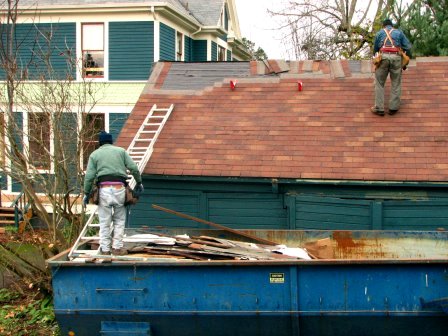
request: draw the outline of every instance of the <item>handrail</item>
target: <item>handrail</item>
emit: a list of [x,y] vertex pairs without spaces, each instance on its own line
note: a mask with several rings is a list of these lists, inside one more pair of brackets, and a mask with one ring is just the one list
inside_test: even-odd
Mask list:
[[23,217],[24,215],[28,210],[30,206],[26,193],[22,190],[20,193],[11,204],[12,205],[9,206],[14,208],[14,219],[16,227],[19,228],[19,213],[21,213]]

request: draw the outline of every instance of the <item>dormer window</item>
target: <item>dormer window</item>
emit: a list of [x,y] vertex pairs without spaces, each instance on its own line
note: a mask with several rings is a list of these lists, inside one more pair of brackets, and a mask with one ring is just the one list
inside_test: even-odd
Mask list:
[[86,78],[104,78],[104,23],[84,23],[82,26],[82,50],[83,72],[83,76]]

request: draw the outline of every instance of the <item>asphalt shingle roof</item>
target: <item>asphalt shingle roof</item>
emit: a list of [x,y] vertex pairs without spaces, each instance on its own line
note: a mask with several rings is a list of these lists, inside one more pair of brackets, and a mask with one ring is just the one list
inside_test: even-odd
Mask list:
[[22,7],[40,7],[62,5],[85,6],[103,5],[112,4],[143,4],[147,3],[149,5],[153,3],[161,4],[165,3],[171,5],[183,14],[194,18],[201,24],[205,26],[217,26],[219,21],[221,10],[225,0],[20,0],[19,5]]
[[[164,81],[176,67],[170,63],[163,63],[163,68],[153,86],[146,89],[141,96],[118,139],[118,144],[126,148],[152,105],[156,104],[160,107],[176,105],[155,146],[154,151],[144,173],[174,175],[346,180],[393,181],[448,181],[448,58],[418,58],[403,75],[402,106],[398,114],[384,117],[373,115],[369,110],[373,103],[373,76],[370,61],[301,61],[287,63],[276,61],[250,63],[250,76],[238,78],[227,75],[212,86],[197,90],[194,94],[164,89]],[[229,85],[229,78],[238,80],[234,91]],[[298,90],[298,81],[303,82],[303,91]],[[219,63],[212,63],[219,69]],[[237,67],[242,64],[230,63]]]

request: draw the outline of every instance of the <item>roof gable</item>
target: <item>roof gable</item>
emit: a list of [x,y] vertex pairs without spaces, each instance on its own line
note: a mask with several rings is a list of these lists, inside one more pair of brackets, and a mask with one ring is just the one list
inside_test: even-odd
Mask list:
[[[448,181],[448,75],[447,58],[420,58],[403,74],[402,107],[397,115],[381,117],[371,114],[369,109],[373,101],[373,76],[369,61],[306,61],[285,63],[277,61],[245,63],[250,76],[225,78],[211,86],[195,91],[164,89],[164,84],[175,64],[158,64],[161,69],[157,77],[150,80],[119,137],[118,144],[126,148],[152,104],[160,106],[174,104],[175,108],[155,146],[153,154],[144,172],[148,174],[309,179],[389,181]],[[233,91],[229,84],[230,79],[238,81]],[[299,80],[303,85],[303,90],[299,91]]]

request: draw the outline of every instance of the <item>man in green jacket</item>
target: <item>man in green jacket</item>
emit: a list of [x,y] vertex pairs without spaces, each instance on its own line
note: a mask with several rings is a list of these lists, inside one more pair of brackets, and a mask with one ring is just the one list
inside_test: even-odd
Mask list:
[[[123,238],[126,218],[125,197],[125,188],[128,171],[132,174],[136,182],[135,192],[139,194],[143,192],[143,188],[141,176],[137,166],[129,155],[123,148],[112,145],[113,142],[112,135],[103,131],[99,135],[99,145],[101,146],[90,155],[84,181],[84,197],[83,204],[87,205],[94,181],[97,183],[99,190],[99,197],[98,212],[100,228],[99,234],[100,240],[100,254],[107,255],[124,255],[128,253],[123,247]],[[111,225],[113,222],[113,240],[111,237]]]

